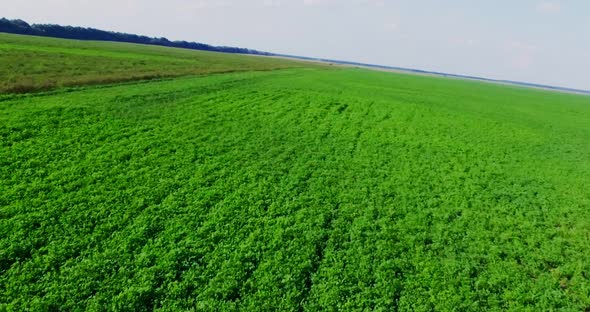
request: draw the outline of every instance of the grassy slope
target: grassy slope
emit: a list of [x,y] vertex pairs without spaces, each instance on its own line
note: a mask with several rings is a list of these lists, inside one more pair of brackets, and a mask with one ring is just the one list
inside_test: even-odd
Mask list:
[[578,311],[590,308],[590,264],[588,260],[590,221],[590,99],[586,97],[451,80],[356,70],[291,69],[285,71],[229,74],[86,90],[42,96],[26,96],[0,102],[0,265],[0,304],[11,304],[16,310],[47,307],[130,310],[228,309],[329,310],[333,309],[476,310],[480,308]]
[[[301,67],[305,63],[286,60],[264,58],[253,56],[217,53],[152,46],[109,42],[78,41],[7,34],[0,33],[0,93],[25,92],[52,89],[67,86],[73,86],[147,79],[239,71],[264,70],[292,67]],[[307,64],[305,66],[320,66]]]

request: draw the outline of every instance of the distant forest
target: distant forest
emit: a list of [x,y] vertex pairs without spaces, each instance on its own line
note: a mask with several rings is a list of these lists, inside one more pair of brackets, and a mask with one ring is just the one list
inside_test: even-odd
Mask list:
[[242,48],[219,46],[213,46],[201,43],[182,41],[171,41],[165,38],[156,38],[138,35],[107,31],[91,28],[67,26],[63,26],[51,24],[29,24],[21,19],[11,20],[2,17],[0,20],[0,32],[28,35],[83,40],[111,41],[144,44],[171,47],[218,52],[265,55],[272,55],[268,53],[254,50]]

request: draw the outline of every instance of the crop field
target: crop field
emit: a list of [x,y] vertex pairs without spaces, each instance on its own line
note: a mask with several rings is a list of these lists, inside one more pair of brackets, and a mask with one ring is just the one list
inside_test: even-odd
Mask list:
[[90,310],[95,311],[483,311],[590,311],[590,97],[466,81],[361,70],[298,66],[264,72],[238,68],[238,72],[103,86],[90,86],[32,94],[5,94],[0,101],[0,311]]

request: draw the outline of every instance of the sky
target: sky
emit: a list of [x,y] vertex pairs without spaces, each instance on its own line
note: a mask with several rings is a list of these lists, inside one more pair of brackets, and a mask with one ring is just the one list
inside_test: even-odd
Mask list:
[[498,0],[494,1],[470,0],[194,0],[0,0],[0,15],[11,19],[19,18],[32,23],[50,23],[88,27],[218,45],[234,46],[278,53],[358,62],[519,81],[590,90],[590,0]]

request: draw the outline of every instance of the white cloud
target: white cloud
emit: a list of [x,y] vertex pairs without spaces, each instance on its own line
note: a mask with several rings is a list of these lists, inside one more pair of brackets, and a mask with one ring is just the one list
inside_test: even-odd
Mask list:
[[310,6],[319,4],[322,2],[319,0],[303,0],[303,4],[307,6]]
[[359,0],[355,1],[357,2],[364,5],[368,5],[380,8],[385,7],[385,1],[381,0]]
[[537,4],[536,9],[538,12],[547,13],[559,13],[561,10],[561,6],[560,2],[552,1],[542,1]]
[[263,5],[267,7],[280,7],[282,5],[282,1],[280,0],[264,0]]
[[453,46],[462,47],[460,48],[472,47],[476,46],[480,42],[470,37],[464,37],[458,36],[460,37],[454,37],[449,41]]
[[319,6],[317,5],[345,8],[356,8],[360,6],[362,7],[377,8],[382,8],[386,7],[386,1],[382,0],[303,0],[303,5],[306,6]]
[[187,7],[193,9],[198,9],[196,10],[205,9],[220,8],[227,7],[232,5],[232,1],[226,0],[215,1],[207,0],[198,0],[200,1],[196,1],[187,3]]
[[391,21],[386,23],[385,22],[384,27],[385,31],[390,32],[395,32],[399,31],[400,26],[398,21]]
[[522,70],[527,69],[534,65],[537,55],[538,47],[532,44],[516,40],[506,41],[504,49],[507,51],[509,56],[507,60],[510,66],[514,69],[518,70]]

